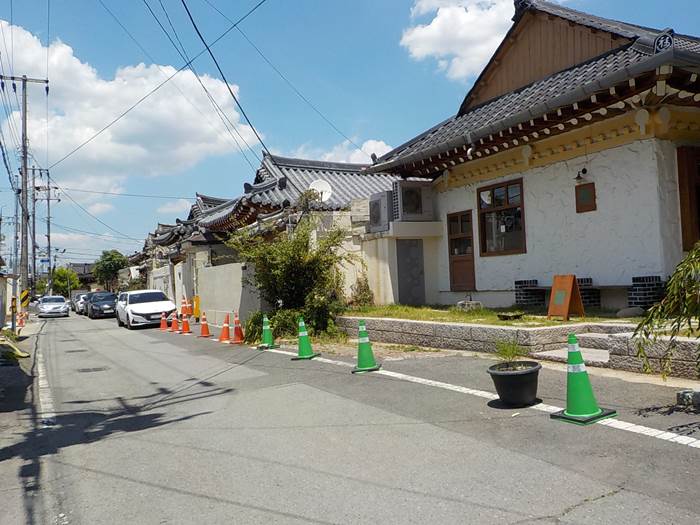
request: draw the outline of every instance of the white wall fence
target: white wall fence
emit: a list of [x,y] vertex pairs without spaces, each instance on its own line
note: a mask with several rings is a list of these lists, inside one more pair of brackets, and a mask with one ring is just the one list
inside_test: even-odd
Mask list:
[[200,311],[206,313],[208,325],[221,326],[227,313],[231,315],[231,323],[233,323],[233,312],[237,311],[243,324],[251,313],[261,308],[261,302],[254,288],[244,282],[249,277],[252,271],[239,262],[223,265],[197,268],[197,289],[200,300]]

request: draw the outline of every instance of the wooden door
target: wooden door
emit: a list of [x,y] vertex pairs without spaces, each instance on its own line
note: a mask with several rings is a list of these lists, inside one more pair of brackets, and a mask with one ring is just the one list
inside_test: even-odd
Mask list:
[[683,251],[689,251],[700,238],[700,148],[684,146],[677,149],[679,193]]
[[474,250],[472,218],[472,209],[456,213],[449,214],[447,218],[449,259],[450,283],[450,291],[466,291],[475,290]]

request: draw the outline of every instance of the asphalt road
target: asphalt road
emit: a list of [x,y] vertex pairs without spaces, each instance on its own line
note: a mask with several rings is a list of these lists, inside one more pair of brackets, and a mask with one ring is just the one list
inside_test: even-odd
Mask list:
[[[351,375],[348,368],[329,363],[290,361],[288,356],[148,330],[126,331],[112,319],[95,321],[75,317],[47,321],[39,338],[55,419],[52,426],[30,428],[0,452],[0,473],[12,472],[23,492],[22,504],[0,513],[0,523],[74,524],[307,523],[605,523],[700,524],[700,449],[598,425],[580,427],[550,420],[547,414],[530,409],[508,410],[482,398],[375,374]],[[698,415],[672,414],[662,406],[672,400],[673,389],[596,377],[598,400],[619,410],[621,419],[662,429],[683,428],[692,433],[700,424]],[[449,356],[386,362],[384,369],[493,392],[484,359]],[[543,369],[540,394],[545,402],[562,406],[566,374]]]

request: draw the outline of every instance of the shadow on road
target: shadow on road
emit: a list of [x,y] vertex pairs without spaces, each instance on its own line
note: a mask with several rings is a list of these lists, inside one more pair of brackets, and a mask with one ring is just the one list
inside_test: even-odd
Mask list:
[[[41,517],[37,517],[36,501],[41,489],[41,458],[56,454],[62,449],[76,445],[97,442],[115,434],[142,431],[186,421],[212,412],[207,411],[190,414],[175,418],[168,418],[162,408],[230,393],[235,389],[217,387],[210,383],[211,387],[204,387],[201,382],[196,385],[204,388],[194,390],[188,387],[188,392],[158,388],[151,394],[129,398],[117,397],[112,400],[119,405],[113,409],[105,410],[80,410],[61,412],[48,421],[38,412],[34,398],[29,405],[32,422],[32,429],[25,433],[21,441],[0,451],[0,462],[16,458],[24,461],[18,473],[22,484],[25,512],[25,523],[31,525],[42,522]],[[74,404],[88,404],[105,400],[78,400]]]

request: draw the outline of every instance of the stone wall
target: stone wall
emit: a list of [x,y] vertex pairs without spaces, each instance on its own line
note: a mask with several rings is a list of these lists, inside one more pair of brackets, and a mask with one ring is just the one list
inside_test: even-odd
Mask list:
[[[699,343],[696,339],[684,338],[678,338],[674,343],[671,355],[669,375],[697,379],[698,375],[696,365],[700,352]],[[643,359],[637,356],[638,350],[638,340],[621,334],[610,338],[611,342],[608,347],[610,354],[610,367],[616,369],[637,372],[643,372]],[[662,361],[669,348],[669,338],[661,338],[653,344],[646,345],[645,349],[652,372],[659,374],[662,370]]]
[[[606,323],[605,324],[581,323],[558,326],[532,328],[443,322],[416,321],[387,318],[366,318],[367,328],[371,340],[389,343],[425,346],[437,348],[489,352],[495,352],[496,341],[514,341],[527,348],[530,353],[563,348],[566,343],[568,334],[572,332],[579,333],[595,332],[600,333],[616,333],[630,330],[630,325]],[[340,317],[337,321],[339,327],[352,336],[357,334],[359,317]]]

